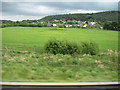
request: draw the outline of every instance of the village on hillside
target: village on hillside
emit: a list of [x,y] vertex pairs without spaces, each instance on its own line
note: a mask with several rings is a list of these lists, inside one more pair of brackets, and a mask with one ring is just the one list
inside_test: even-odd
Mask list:
[[[96,22],[83,21],[71,20],[56,20],[56,19],[52,21],[48,21],[47,24],[48,27],[58,27],[63,28],[61,27],[68,28],[70,27],[73,28],[71,27],[76,28],[74,27],[83,28],[96,28],[103,29],[103,27]],[[37,24],[39,22],[33,22],[33,24]],[[45,22],[42,21],[39,23],[43,24]]]

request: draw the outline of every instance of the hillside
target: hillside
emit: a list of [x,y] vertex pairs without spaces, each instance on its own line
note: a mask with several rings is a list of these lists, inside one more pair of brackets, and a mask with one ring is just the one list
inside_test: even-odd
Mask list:
[[94,21],[98,22],[101,21],[99,22],[112,21],[118,21],[118,11],[104,11],[106,12],[93,13],[89,14],[91,13],[83,14],[69,14],[57,15],[53,15],[47,16],[39,20],[42,21],[52,21],[56,19],[57,20],[73,20],[88,21]]

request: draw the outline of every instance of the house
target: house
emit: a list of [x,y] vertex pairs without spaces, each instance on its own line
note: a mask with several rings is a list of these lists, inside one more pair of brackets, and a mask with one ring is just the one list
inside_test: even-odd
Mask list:
[[80,26],[80,24],[77,24],[77,26]]
[[83,28],[86,28],[87,26],[87,24],[83,25]]
[[103,29],[103,27],[100,27],[100,29]]
[[79,24],[81,21],[78,21]]
[[52,23],[48,23],[48,26],[52,26]]
[[77,20],[73,20],[73,22],[79,22]]
[[95,22],[91,22],[91,25],[95,25],[96,23]]
[[65,27],[69,27],[68,23],[67,25],[66,23]]
[[52,24],[53,28],[54,27],[58,26],[56,24]]
[[83,27],[83,24],[80,24],[80,27]]
[[53,21],[58,22],[59,20],[54,19],[56,20]]
[[64,23],[66,23],[66,21],[61,21]]
[[59,23],[56,23],[56,26],[59,26]]
[[72,27],[72,25],[69,25],[69,27]]
[[37,24],[37,22],[32,22],[32,24]]
[[56,23],[52,24],[53,27],[55,27],[59,26],[59,23],[54,24]]
[[65,27],[67,28],[68,27],[72,27],[72,25],[66,24]]
[[72,20],[67,20],[67,22],[70,22]]

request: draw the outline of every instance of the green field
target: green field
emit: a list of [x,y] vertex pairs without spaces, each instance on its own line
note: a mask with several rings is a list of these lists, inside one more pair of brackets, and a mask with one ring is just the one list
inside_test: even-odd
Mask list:
[[59,40],[66,40],[79,42],[82,41],[93,41],[97,43],[98,43],[99,46],[101,51],[104,51],[108,49],[117,50],[118,48],[118,32],[116,31],[105,30],[95,29],[87,29],[71,28],[63,28],[45,27],[39,28],[41,27],[6,27],[8,28],[3,28],[2,31],[2,44],[6,44],[21,45],[21,44],[29,46],[37,45],[38,46],[43,47],[47,41],[51,38],[55,38]]
[[2,81],[5,82],[118,82],[118,58],[115,54],[109,55],[94,56],[88,55],[82,55],[75,57],[73,57],[69,55],[65,55],[59,54],[55,55],[49,54],[29,53],[15,53],[9,52],[11,53],[3,53],[2,62]]
[[118,32],[116,31],[105,30],[95,29],[87,29],[73,28],[69,28],[41,27],[43,28],[37,27],[8,27],[2,29],[2,44],[11,45],[25,45],[28,47],[32,47],[35,45],[41,48],[40,50],[41,50],[49,39],[54,38],[58,39],[59,40],[65,40],[78,42],[85,41],[92,41],[98,43],[101,52],[99,54],[95,55],[91,55],[87,54],[79,55],[71,56],[73,55],[65,55],[59,54],[55,55],[48,53],[40,53],[31,51],[22,51],[16,52],[12,50],[3,50],[2,55],[2,81],[5,82],[117,82],[118,80],[118,51],[114,51],[118,49]]

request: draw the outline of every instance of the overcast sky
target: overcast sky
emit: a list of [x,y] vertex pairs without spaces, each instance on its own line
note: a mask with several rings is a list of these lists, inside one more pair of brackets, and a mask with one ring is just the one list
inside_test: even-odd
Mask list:
[[45,16],[50,15],[62,14],[75,13],[94,13],[104,11],[118,10],[118,3],[117,1],[113,2],[108,2],[108,0],[105,2],[11,2],[5,1],[7,2],[2,2],[2,19],[7,20],[14,20],[14,21],[18,20],[35,19],[39,19]]

